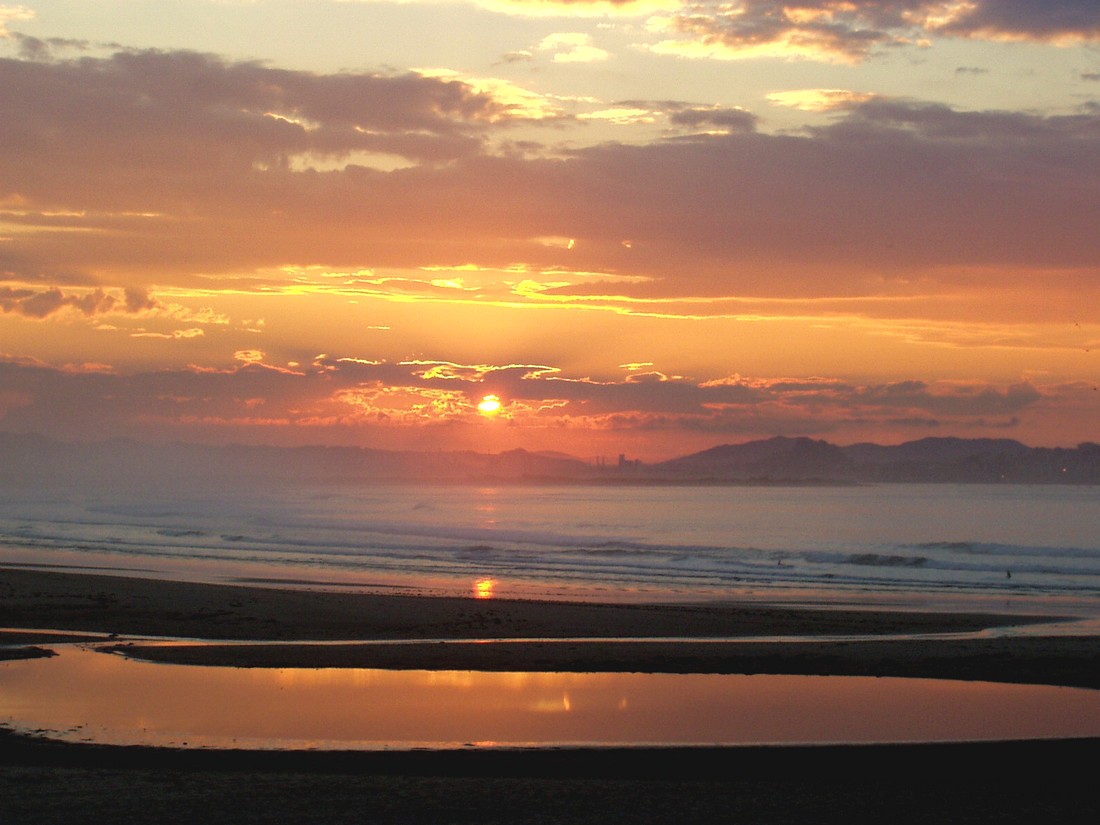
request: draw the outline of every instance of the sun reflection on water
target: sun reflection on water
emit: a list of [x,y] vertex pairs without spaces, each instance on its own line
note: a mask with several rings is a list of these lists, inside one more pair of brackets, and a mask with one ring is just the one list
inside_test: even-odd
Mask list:
[[475,581],[473,587],[473,593],[475,598],[485,600],[494,598],[494,590],[497,584],[497,580],[490,578],[483,578]]

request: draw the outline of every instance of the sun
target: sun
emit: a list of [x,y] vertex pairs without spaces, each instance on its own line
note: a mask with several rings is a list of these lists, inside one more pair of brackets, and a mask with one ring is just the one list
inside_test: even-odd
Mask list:
[[488,417],[492,417],[498,414],[502,407],[502,403],[497,395],[491,394],[484,397],[477,407],[481,414]]

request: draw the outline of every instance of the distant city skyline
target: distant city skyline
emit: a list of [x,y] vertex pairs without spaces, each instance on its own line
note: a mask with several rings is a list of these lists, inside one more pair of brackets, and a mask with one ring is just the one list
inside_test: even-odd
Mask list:
[[551,450],[653,461],[776,434],[895,444],[928,436],[1003,437],[1042,447],[1100,440],[1100,4],[1078,0],[846,0],[617,0],[411,0],[403,2],[300,0],[50,0],[0,4],[0,430],[87,441],[120,436],[205,443],[338,444],[391,449]]

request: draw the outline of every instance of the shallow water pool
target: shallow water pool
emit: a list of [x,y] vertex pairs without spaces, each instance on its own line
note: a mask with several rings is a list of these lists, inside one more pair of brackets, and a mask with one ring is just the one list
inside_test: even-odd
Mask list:
[[409,671],[358,669],[249,669],[153,664],[74,645],[62,645],[55,658],[0,662],[0,723],[70,741],[200,747],[364,749],[556,746],[909,742],[1100,736],[1100,690],[898,678],[743,675]]

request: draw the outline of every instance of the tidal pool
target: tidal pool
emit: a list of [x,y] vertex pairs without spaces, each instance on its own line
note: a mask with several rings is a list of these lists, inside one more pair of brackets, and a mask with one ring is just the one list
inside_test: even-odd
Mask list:
[[153,664],[77,646],[59,646],[57,658],[0,662],[0,724],[71,741],[201,747],[372,749],[551,746],[904,742],[1100,736],[1100,690],[897,678],[845,677],[435,671],[391,671],[360,669],[246,669]]

